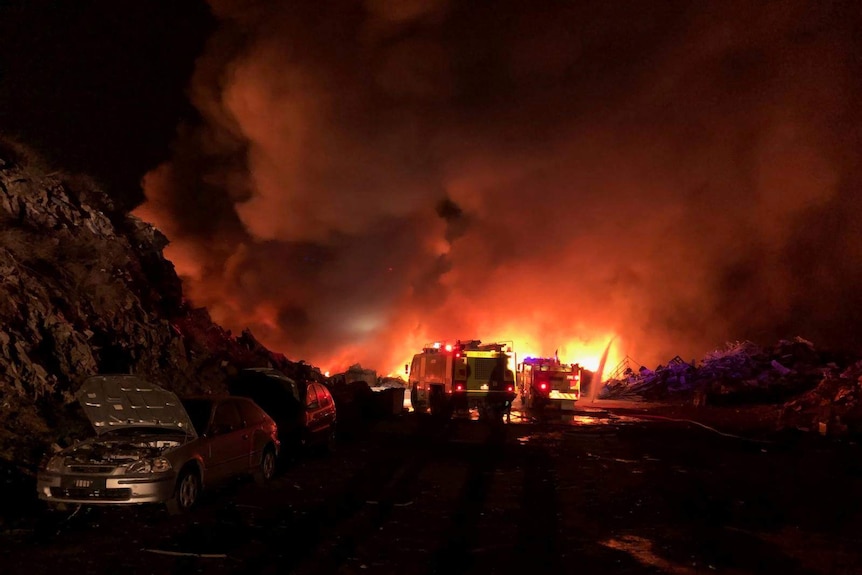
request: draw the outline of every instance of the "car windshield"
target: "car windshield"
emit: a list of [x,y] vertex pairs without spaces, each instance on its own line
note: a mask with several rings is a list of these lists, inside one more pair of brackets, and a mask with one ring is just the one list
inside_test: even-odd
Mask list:
[[202,435],[206,430],[210,417],[212,405],[212,401],[205,399],[183,399],[180,401],[188,414],[194,428],[198,435]]

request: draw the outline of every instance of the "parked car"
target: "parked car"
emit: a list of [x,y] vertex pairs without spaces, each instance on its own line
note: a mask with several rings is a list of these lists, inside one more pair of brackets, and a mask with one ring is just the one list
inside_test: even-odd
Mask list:
[[39,498],[53,504],[119,505],[143,503],[165,503],[171,513],[184,512],[194,506],[202,489],[238,476],[251,474],[263,482],[273,477],[280,446],[276,423],[250,399],[236,397],[198,397],[179,400],[175,394],[136,375],[102,375],[88,378],[76,395],[97,435],[58,452],[47,460],[38,473],[37,490]]
[[335,450],[337,438],[337,412],[335,402],[329,390],[322,384],[314,382],[299,383],[279,371],[269,368],[249,368],[241,371],[229,384],[230,394],[249,398],[262,407],[275,421],[279,430],[279,437],[286,450],[295,455],[297,449],[312,447],[324,447],[330,450]]

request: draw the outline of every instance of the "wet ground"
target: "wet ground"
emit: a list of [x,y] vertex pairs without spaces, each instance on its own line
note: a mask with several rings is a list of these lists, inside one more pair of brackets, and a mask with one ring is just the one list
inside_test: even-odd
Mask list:
[[410,413],[377,422],[343,442],[336,453],[307,457],[289,466],[267,486],[242,481],[211,494],[193,514],[173,518],[159,508],[79,509],[64,513],[37,513],[18,530],[0,536],[0,573],[74,573],[572,573],[705,573],[862,574],[862,460],[859,445],[806,435],[751,440],[691,423],[649,417],[648,410],[586,405],[575,413],[537,415],[514,412],[509,425],[493,425],[467,418],[444,422]]

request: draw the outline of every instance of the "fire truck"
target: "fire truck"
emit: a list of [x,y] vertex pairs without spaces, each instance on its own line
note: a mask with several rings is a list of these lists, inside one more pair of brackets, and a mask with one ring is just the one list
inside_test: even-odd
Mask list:
[[527,357],[518,365],[517,378],[518,391],[524,407],[538,409],[548,407],[560,409],[574,409],[574,403],[580,399],[580,387],[583,370],[577,363],[573,364],[561,363],[558,358],[537,358]]
[[511,342],[499,342],[484,344],[479,340],[458,340],[453,343],[438,342],[425,345],[421,353],[414,355],[408,373],[411,403],[417,412],[429,411],[434,415],[450,416],[453,411],[465,411],[472,407],[478,408],[481,416],[495,416],[508,410],[516,396],[514,370],[516,359]]

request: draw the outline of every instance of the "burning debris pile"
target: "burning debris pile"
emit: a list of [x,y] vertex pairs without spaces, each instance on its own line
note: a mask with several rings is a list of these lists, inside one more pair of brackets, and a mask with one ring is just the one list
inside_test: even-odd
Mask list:
[[770,348],[761,347],[749,341],[728,343],[724,349],[711,352],[704,357],[699,364],[695,361],[687,362],[676,356],[666,366],[660,365],[653,371],[643,366],[636,372],[628,366],[629,357],[615,370],[599,394],[601,398],[641,397],[652,400],[668,399],[673,396],[691,396],[697,403],[722,404],[778,402],[811,389],[822,376],[824,367],[828,362],[826,356],[817,352],[812,343],[800,338],[783,340]]
[[632,362],[631,358],[627,357],[620,363],[599,391],[598,397],[605,399],[631,399],[635,398],[654,399],[659,399],[678,392],[687,392],[693,389],[695,381],[695,362],[687,363],[678,356],[670,361],[667,366],[660,365],[653,371],[642,365],[636,372],[631,366]]
[[792,340],[782,340],[772,347],[761,347],[749,341],[728,343],[725,348],[708,353],[700,362],[687,362],[678,357],[652,370],[642,366],[636,371],[630,367],[631,359],[627,358],[618,366],[600,392],[599,398],[657,400],[680,399],[691,401],[696,405],[782,404],[778,426],[836,434],[862,432],[862,360],[842,368],[847,362],[817,351],[812,343],[798,337]]
[[74,410],[73,393],[84,378],[95,373],[139,373],[181,394],[226,391],[226,379],[242,367],[273,367],[295,377],[320,378],[313,366],[293,362],[262,347],[248,331],[236,338],[213,323],[205,309],[192,309],[183,301],[181,283],[171,263],[161,255],[168,240],[156,229],[137,218],[115,209],[108,197],[90,180],[44,169],[28,151],[0,139],[0,275],[4,279],[0,288],[0,460],[13,461],[25,468],[32,468],[50,442],[63,443],[68,435],[89,430]]

